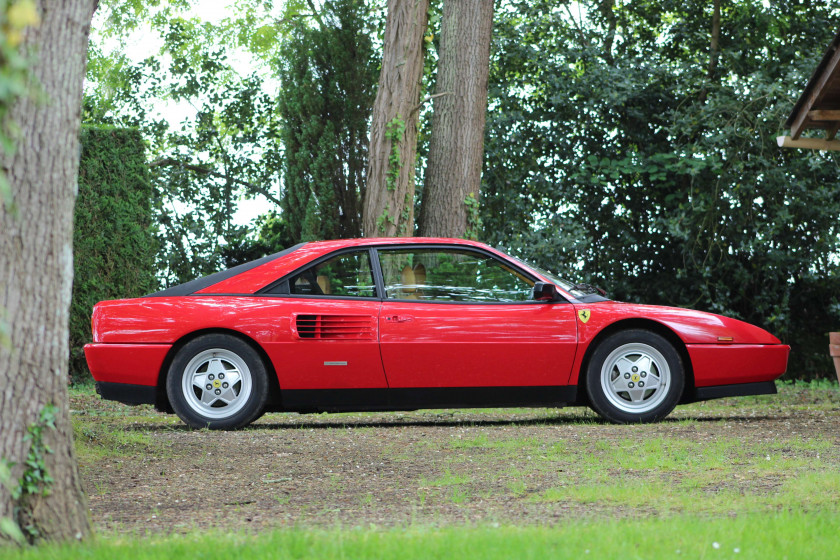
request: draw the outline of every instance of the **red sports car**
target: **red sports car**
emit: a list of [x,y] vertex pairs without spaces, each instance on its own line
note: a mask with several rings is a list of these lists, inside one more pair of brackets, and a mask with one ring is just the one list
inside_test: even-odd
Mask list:
[[190,426],[224,429],[244,427],[266,411],[321,411],[408,410],[424,408],[589,405],[607,420],[620,423],[658,421],[678,404],[727,396],[776,393],[774,382],[786,369],[789,347],[761,328],[722,316],[684,309],[623,303],[609,300],[587,285],[574,285],[480,243],[456,239],[373,238],[304,243],[276,254],[140,298],[101,302],[93,308],[93,343],[85,347],[87,361],[102,397],[131,404],[152,403],[159,409],[174,412]]

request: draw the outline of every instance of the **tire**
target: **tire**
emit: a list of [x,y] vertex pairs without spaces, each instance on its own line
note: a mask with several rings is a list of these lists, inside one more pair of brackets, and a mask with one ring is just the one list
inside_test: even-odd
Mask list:
[[226,429],[236,429],[248,425],[262,413],[268,397],[268,381],[265,365],[259,355],[249,344],[233,336],[221,334],[207,334],[199,337],[189,342],[178,351],[169,369],[166,385],[169,401],[177,415],[187,424],[195,428]]
[[601,342],[592,354],[586,373],[586,387],[591,406],[595,412],[611,422],[620,424],[657,422],[667,416],[681,399],[685,382],[685,369],[679,354],[672,344],[658,334],[646,330],[632,329],[615,333]]

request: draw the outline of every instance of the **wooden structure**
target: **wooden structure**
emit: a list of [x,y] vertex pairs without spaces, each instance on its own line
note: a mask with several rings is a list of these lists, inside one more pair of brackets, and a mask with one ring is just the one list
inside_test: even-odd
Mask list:
[[[840,150],[840,140],[835,139],[840,128],[840,31],[829,46],[788,119],[785,126],[790,129],[790,136],[778,136],[777,141],[779,146],[823,150]],[[802,132],[809,129],[820,129],[825,131],[824,138],[801,138]]]

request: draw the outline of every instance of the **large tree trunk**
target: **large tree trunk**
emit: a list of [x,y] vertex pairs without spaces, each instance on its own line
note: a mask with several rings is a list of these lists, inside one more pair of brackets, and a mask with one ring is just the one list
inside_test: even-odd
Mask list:
[[474,235],[475,222],[482,168],[485,119],[486,115],[490,41],[492,32],[493,0],[445,0],[440,41],[440,49],[430,148],[419,225],[419,235],[426,236],[461,237]]
[[12,470],[12,483],[20,478],[33,441],[24,438],[28,427],[38,423],[40,412],[50,403],[57,407],[55,427],[43,430],[43,441],[52,451],[44,456],[46,472],[53,480],[46,495],[30,494],[15,502],[7,488],[0,487],[0,517],[16,519],[32,540],[82,538],[91,530],[75,458],[68,409],[68,324],[73,268],[72,247],[73,219],[79,155],[79,137],[82,85],[85,70],[89,28],[97,0],[44,1],[38,3],[41,24],[26,31],[24,43],[34,54],[31,76],[40,91],[36,99],[24,99],[14,106],[9,116],[21,127],[16,153],[4,162],[14,201],[12,209],[0,205],[0,310],[5,309],[11,345],[0,345],[0,457],[16,464]]
[[423,67],[423,39],[427,25],[429,0],[389,0],[383,51],[383,60],[376,99],[373,107],[366,188],[363,207],[363,228],[365,236],[412,236],[414,227],[415,164],[419,97]]

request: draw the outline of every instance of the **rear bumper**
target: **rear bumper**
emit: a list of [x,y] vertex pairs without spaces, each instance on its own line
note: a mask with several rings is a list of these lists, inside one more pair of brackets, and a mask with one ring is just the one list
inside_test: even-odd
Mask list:
[[137,385],[120,383],[100,382],[96,382],[96,391],[103,399],[112,400],[131,405],[148,404],[156,404],[156,394],[157,390],[155,386]]
[[164,360],[172,345],[167,344],[109,344],[95,343],[86,345],[84,349],[88,366],[94,379],[100,383],[123,384],[156,387]]

